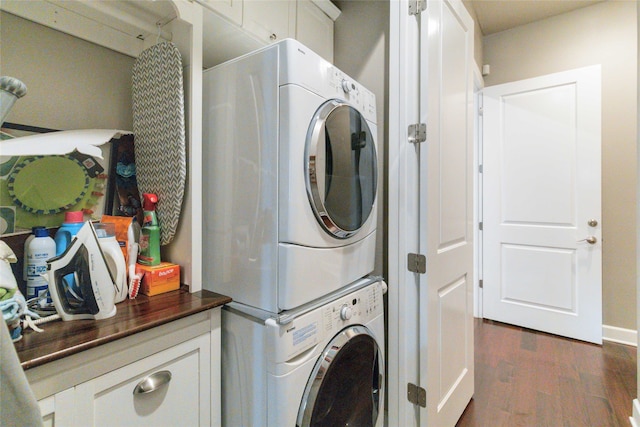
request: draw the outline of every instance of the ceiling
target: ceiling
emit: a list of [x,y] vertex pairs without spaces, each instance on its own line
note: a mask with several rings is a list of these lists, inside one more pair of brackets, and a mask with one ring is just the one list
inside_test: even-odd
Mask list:
[[529,23],[564,13],[601,2],[603,0],[488,0],[463,0],[466,5],[474,10],[477,16],[477,20],[483,35],[488,35]]

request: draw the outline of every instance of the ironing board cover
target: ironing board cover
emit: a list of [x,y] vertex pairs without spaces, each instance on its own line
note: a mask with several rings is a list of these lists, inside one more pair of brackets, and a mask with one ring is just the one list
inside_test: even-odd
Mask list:
[[138,187],[141,193],[154,193],[159,197],[156,210],[161,233],[160,244],[165,245],[171,242],[175,234],[180,216],[186,178],[186,167],[183,80],[181,55],[177,47],[171,42],[161,42],[143,51],[134,63],[132,85],[134,146]]

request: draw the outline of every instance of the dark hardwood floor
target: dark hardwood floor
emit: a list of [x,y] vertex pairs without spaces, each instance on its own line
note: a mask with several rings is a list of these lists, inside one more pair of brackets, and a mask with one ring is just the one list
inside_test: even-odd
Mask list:
[[573,426],[602,427],[607,426],[630,426],[629,418],[632,412],[632,401],[636,396],[636,348],[608,342],[600,346],[490,321],[475,319],[475,394],[458,423],[457,427],[542,426],[558,427]]

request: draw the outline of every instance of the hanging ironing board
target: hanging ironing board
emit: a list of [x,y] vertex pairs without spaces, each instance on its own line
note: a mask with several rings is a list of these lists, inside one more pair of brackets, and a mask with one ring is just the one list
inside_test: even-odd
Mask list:
[[138,187],[141,193],[153,193],[158,196],[157,215],[161,230],[160,244],[165,245],[171,242],[175,234],[180,218],[186,178],[186,162],[183,81],[181,56],[177,47],[171,42],[161,42],[143,51],[134,63],[132,87],[134,146]]

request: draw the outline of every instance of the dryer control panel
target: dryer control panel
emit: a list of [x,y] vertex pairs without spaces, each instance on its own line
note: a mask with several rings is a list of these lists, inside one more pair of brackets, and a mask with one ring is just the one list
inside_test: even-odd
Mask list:
[[334,92],[336,97],[346,100],[355,105],[360,112],[364,115],[366,119],[376,123],[375,110],[375,98],[374,94],[355,81],[346,74],[335,67],[331,67],[328,74],[329,84]]

